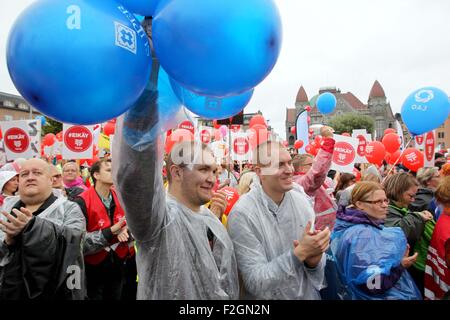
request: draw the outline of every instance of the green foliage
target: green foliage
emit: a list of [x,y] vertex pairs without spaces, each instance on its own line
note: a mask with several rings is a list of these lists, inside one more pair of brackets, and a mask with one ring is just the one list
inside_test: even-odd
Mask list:
[[352,113],[348,113],[342,115],[336,116],[330,119],[327,125],[333,127],[336,133],[339,134],[346,132],[351,134],[353,129],[366,129],[368,133],[373,133],[374,127],[374,119],[368,116]]
[[63,125],[62,123],[52,119],[48,117],[46,117],[46,122],[45,126],[42,126],[43,135],[45,135],[48,133],[50,133],[57,134],[57,133],[62,131],[62,127]]

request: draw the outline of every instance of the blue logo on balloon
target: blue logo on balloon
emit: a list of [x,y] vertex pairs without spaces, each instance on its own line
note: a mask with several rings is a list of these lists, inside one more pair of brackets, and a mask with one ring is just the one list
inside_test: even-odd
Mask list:
[[333,112],[335,108],[337,103],[336,98],[333,94],[329,92],[326,92],[322,94],[317,98],[316,105],[319,111],[323,114],[328,114]]
[[420,135],[437,128],[443,124],[450,114],[450,104],[448,96],[444,91],[434,87],[425,87],[415,91],[408,96],[403,104],[401,111],[402,120],[412,135]]
[[146,33],[134,15],[125,8],[114,1],[96,0],[39,0],[27,7],[17,19],[11,30],[8,41],[6,54],[9,73],[17,89],[30,104],[41,112],[61,122],[80,124],[91,124],[100,123],[118,116],[132,106],[143,92],[151,71],[151,62],[150,47]]

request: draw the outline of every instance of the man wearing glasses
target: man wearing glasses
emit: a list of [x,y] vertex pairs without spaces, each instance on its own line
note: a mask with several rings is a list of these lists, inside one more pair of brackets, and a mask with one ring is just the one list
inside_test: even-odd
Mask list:
[[0,222],[0,300],[37,299],[45,300],[56,299],[83,299],[85,295],[84,288],[84,268],[81,244],[85,228],[85,219],[78,205],[61,196],[55,196],[52,191],[52,183],[51,168],[45,161],[38,159],[31,159],[24,162],[19,173],[19,196],[7,197],[1,209]]
[[306,194],[314,199],[314,209],[316,216],[316,229],[323,229],[328,226],[331,231],[333,227],[336,217],[337,205],[327,192],[326,187],[323,187],[332,163],[332,158],[335,141],[333,138],[333,128],[324,125],[320,130],[322,141],[319,152],[315,158],[309,154],[296,155],[293,160],[294,174],[294,181],[303,187]]

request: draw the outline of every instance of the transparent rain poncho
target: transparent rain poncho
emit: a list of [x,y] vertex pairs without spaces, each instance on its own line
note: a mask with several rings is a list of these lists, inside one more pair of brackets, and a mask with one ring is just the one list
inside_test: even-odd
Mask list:
[[238,262],[238,267],[244,283],[244,298],[253,299],[306,299],[311,300],[320,299],[319,290],[324,287],[324,280],[325,254],[316,268],[309,268],[297,259],[293,251],[293,241],[301,239],[308,221],[314,222],[315,216],[312,205],[300,185],[294,184],[294,189],[286,193],[279,207],[264,193],[259,180],[252,184],[250,192],[242,196],[232,209],[228,221],[228,230],[233,241]]
[[407,247],[407,242],[403,232],[399,227],[388,227],[378,228],[364,224],[353,224],[339,221],[339,232],[335,227],[332,237],[331,248],[337,260],[338,268],[346,284],[348,285],[352,295],[352,299],[377,300],[412,300],[421,299],[421,295],[408,272],[404,270],[400,278],[393,287],[381,294],[370,294],[360,289],[358,285],[363,285],[369,282],[375,284],[378,275],[390,275],[392,267],[399,267]]
[[[137,247],[136,259],[139,281],[137,299],[236,299],[240,296],[236,262],[232,243],[226,230],[217,218],[206,208],[202,208],[200,212],[193,212],[167,193],[164,188],[162,179],[163,149],[159,124],[159,112],[166,112],[159,103],[156,87],[150,83],[134,107],[118,120],[116,133],[113,146],[113,174],[116,188],[126,215],[127,224],[136,241]],[[208,241],[207,232],[209,228],[214,235],[214,243],[212,251]],[[157,72],[157,68],[153,68],[152,72]]]

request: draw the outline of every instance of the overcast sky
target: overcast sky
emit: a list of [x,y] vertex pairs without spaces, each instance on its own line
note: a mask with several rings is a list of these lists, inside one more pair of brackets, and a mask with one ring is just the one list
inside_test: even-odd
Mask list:
[[[373,83],[376,79],[381,83],[394,112],[400,112],[401,105],[409,93],[422,86],[436,86],[450,94],[450,0],[276,0],[281,14],[283,26],[283,44],[279,59],[271,74],[256,88],[254,96],[244,111],[249,112],[261,110],[279,135],[284,136],[285,108],[294,106],[296,94],[300,85],[304,86],[310,99],[320,88],[326,86],[335,86],[343,92],[351,91],[365,104]],[[0,91],[17,94],[7,72],[5,57],[5,51],[7,36],[13,22],[20,12],[34,0],[0,0]]]

